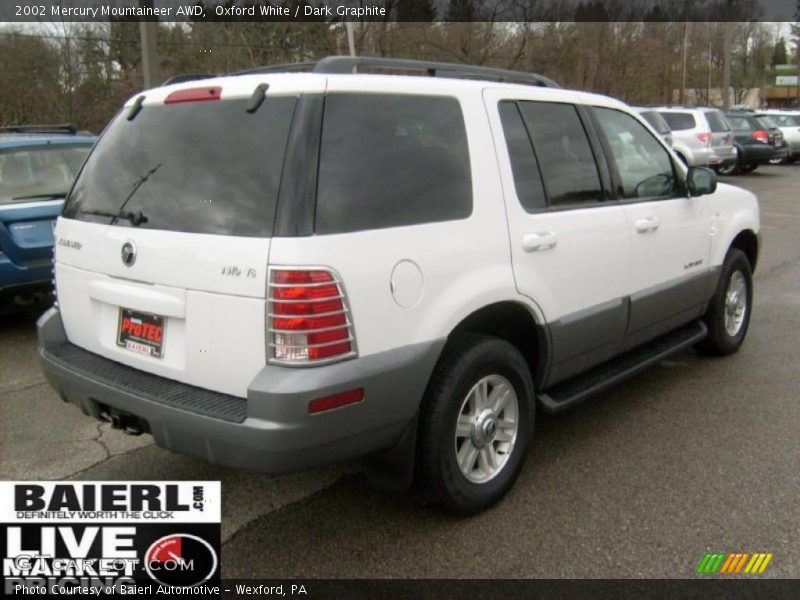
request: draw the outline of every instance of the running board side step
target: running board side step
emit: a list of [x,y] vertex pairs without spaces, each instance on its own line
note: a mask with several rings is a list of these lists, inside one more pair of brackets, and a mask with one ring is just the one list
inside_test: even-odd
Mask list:
[[594,368],[574,378],[558,384],[552,388],[536,396],[538,403],[545,412],[552,414],[561,412],[575,405],[631,376],[704,339],[707,335],[707,327],[703,321],[696,321]]

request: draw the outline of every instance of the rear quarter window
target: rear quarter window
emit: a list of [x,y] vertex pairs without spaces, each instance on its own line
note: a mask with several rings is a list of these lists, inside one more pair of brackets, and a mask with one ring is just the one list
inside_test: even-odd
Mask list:
[[729,124],[721,113],[716,111],[705,112],[705,116],[711,132],[718,133],[729,131],[731,128]]
[[463,115],[458,99],[448,97],[352,93],[333,93],[326,96],[321,140],[315,230],[320,235],[462,219],[472,213],[472,187],[469,152]]
[[676,131],[689,130],[697,127],[697,123],[693,114],[684,112],[662,112],[661,114],[669,126],[671,130]]

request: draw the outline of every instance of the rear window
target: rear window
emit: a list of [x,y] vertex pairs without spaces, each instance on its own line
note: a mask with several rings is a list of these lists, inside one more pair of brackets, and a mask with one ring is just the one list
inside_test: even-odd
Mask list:
[[717,133],[730,131],[731,127],[722,114],[718,111],[711,111],[704,113],[711,132]]
[[[296,101],[295,97],[268,97],[255,113],[247,113],[248,99],[175,104],[159,106],[145,105],[132,121],[127,120],[128,109],[123,110],[113,121],[89,158],[65,206],[64,217],[149,229],[268,238],[272,233],[278,191],[289,130]],[[98,215],[93,212],[135,215],[133,219]]]
[[639,114],[655,129],[655,131],[660,134],[665,134],[670,133],[670,127],[662,116],[662,115],[655,111],[644,111]]
[[91,148],[91,144],[70,145],[16,149],[0,152],[0,204],[6,204],[62,197],[66,196],[86,156]]
[[749,117],[737,116],[730,116],[730,115],[726,117],[728,121],[734,130],[743,131],[749,131],[754,129],[753,125]]
[[661,114],[669,126],[671,130],[676,131],[695,129],[697,125],[694,115],[692,113],[680,112],[661,112]]
[[472,213],[472,187],[469,154],[464,121],[460,105],[456,98],[408,95],[336,93],[326,96],[321,143],[315,231],[324,234],[375,229],[466,218]]

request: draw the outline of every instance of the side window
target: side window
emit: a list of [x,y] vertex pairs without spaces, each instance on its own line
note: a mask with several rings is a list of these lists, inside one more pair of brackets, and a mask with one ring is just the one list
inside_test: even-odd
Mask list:
[[517,196],[522,207],[529,212],[539,209],[546,208],[546,198],[539,168],[530,139],[519,111],[515,102],[505,101],[499,103],[498,107],[511,164]]
[[679,189],[672,162],[668,152],[644,126],[633,117],[621,111],[605,108],[594,109],[601,130],[608,142],[621,180],[623,196],[627,198],[648,198],[673,197]]
[[525,101],[519,103],[520,110],[534,146],[534,150],[542,173],[546,195],[551,206],[603,200],[603,192],[594,156],[587,135],[575,106],[568,104]]
[[680,131],[693,129],[697,127],[697,123],[692,113],[678,112],[664,112],[661,113],[671,130],[676,131]]
[[334,93],[326,96],[322,130],[315,227],[317,233],[330,234],[467,218],[472,213],[472,186],[469,154],[464,120],[459,101],[449,97],[353,93]]

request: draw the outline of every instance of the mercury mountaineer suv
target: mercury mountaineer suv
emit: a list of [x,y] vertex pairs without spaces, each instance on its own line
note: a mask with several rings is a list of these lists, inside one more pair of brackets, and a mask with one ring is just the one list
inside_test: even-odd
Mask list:
[[706,168],[685,166],[649,125],[623,103],[603,96],[562,89],[542,76],[469,66],[385,59],[330,57],[309,65],[267,68],[203,80],[186,79],[141,93],[128,101],[106,130],[82,169],[56,226],[55,279],[58,303],[37,323],[44,374],[63,400],[132,434],[148,433],[164,448],[236,468],[281,473],[363,456],[370,476],[385,487],[416,488],[423,497],[459,514],[473,514],[498,501],[515,481],[530,446],[536,411],[560,412],[666,356],[692,346],[705,353],[724,355],[738,350],[748,329],[759,243],[759,213],[753,194],[722,183]]

